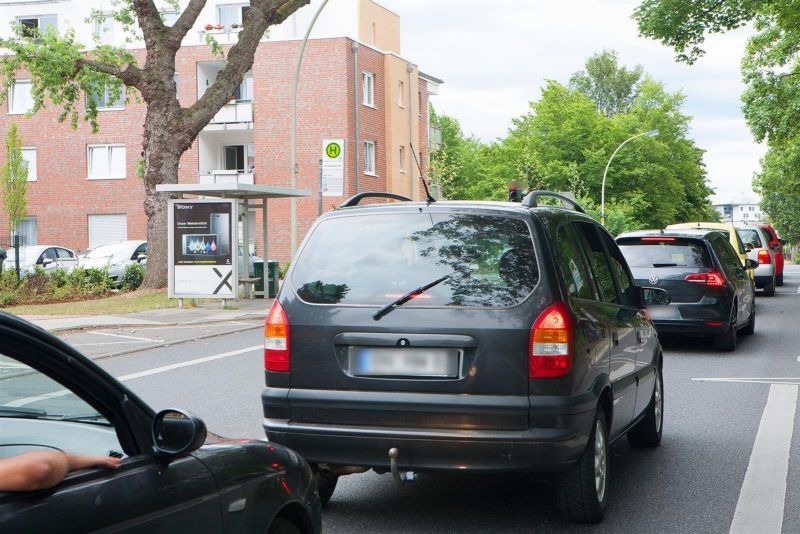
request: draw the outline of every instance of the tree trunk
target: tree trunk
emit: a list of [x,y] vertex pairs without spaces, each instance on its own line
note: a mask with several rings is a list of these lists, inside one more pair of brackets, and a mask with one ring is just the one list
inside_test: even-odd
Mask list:
[[170,110],[167,106],[155,106],[151,103],[148,110],[144,128],[144,138],[143,142],[145,171],[144,178],[145,195],[144,208],[147,219],[148,260],[145,278],[142,285],[146,288],[164,288],[168,281],[168,223],[167,219],[169,194],[156,192],[156,186],[160,184],[178,184],[178,169],[181,155],[188,147],[176,134],[175,122],[169,118],[178,119],[179,108]]

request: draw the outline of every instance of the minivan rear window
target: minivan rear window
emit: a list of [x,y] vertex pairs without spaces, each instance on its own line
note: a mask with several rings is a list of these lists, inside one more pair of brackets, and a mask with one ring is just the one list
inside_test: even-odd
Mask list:
[[351,304],[384,305],[417,288],[443,277],[448,277],[403,306],[509,307],[522,302],[538,282],[539,272],[530,231],[523,220],[489,215],[412,213],[388,214],[384,212],[332,218],[321,222],[309,237],[296,261],[290,280],[302,301],[318,304]]
[[618,244],[630,268],[646,268],[677,267],[704,268],[710,266],[709,258],[705,247],[695,240],[688,240],[676,238],[662,238],[645,237],[641,238],[623,238],[618,240]]

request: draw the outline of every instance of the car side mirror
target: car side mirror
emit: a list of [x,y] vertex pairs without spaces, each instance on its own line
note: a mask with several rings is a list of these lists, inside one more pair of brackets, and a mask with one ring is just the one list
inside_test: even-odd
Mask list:
[[750,243],[746,243],[745,245],[744,243],[745,252],[749,252],[753,250],[753,245]]
[[166,458],[178,457],[189,453],[199,448],[206,440],[207,432],[205,423],[199,418],[181,410],[167,409],[159,412],[156,416],[153,423],[153,442],[155,451],[159,457]]
[[146,259],[147,258],[147,254],[141,253],[137,255],[136,260],[139,262]]
[[786,240],[782,238],[779,238],[779,243],[780,241],[781,246],[785,246],[786,244]]
[[46,266],[51,264],[55,261],[50,258],[45,258],[41,261],[41,265],[44,266]]
[[782,248],[782,244],[778,243],[774,243],[771,247],[773,251],[777,252],[781,250]]
[[750,270],[755,270],[758,266],[759,264],[756,260],[748,259],[745,266],[745,269]]
[[653,305],[667,305],[671,303],[671,294],[666,290],[661,288],[647,287],[642,287],[642,301],[645,307]]

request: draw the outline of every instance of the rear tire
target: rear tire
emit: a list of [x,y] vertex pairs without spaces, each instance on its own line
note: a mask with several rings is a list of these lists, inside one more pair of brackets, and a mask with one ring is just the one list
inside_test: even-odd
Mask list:
[[737,304],[734,302],[733,309],[734,318],[731,321],[727,332],[723,334],[714,335],[714,344],[716,349],[719,350],[732,352],[736,349],[737,341],[737,336],[735,315],[737,312]]
[[773,277],[773,280],[763,288],[763,292],[764,296],[770,297],[774,296],[775,292],[775,289],[776,281]]
[[558,502],[561,513],[568,521],[580,523],[597,523],[602,519],[606,509],[608,494],[608,436],[604,411],[602,407],[598,406],[592,430],[590,434],[586,448],[575,466],[560,476],[557,490]]
[[651,397],[651,401],[646,410],[645,416],[633,427],[628,432],[627,437],[630,444],[639,447],[655,447],[659,446],[662,438],[664,398],[663,391],[663,375],[660,365],[656,371],[654,391]]
[[337,475],[324,474],[323,472],[315,470],[318,486],[318,490],[320,497],[321,506],[326,507],[336,488],[339,476]]
[[784,284],[783,280],[783,276],[782,274],[778,276],[776,276],[775,281],[776,286],[783,286]]

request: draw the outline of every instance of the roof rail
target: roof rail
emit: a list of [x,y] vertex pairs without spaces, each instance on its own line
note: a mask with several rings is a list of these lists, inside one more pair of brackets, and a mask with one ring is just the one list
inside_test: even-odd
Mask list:
[[560,193],[539,190],[531,192],[523,198],[522,205],[531,208],[538,207],[537,199],[540,197],[548,197],[555,198],[570,205],[574,210],[585,214],[585,210],[574,200]]
[[411,199],[397,194],[386,192],[363,192],[353,196],[338,206],[339,208],[350,207],[358,205],[363,198],[386,198],[411,202]]

